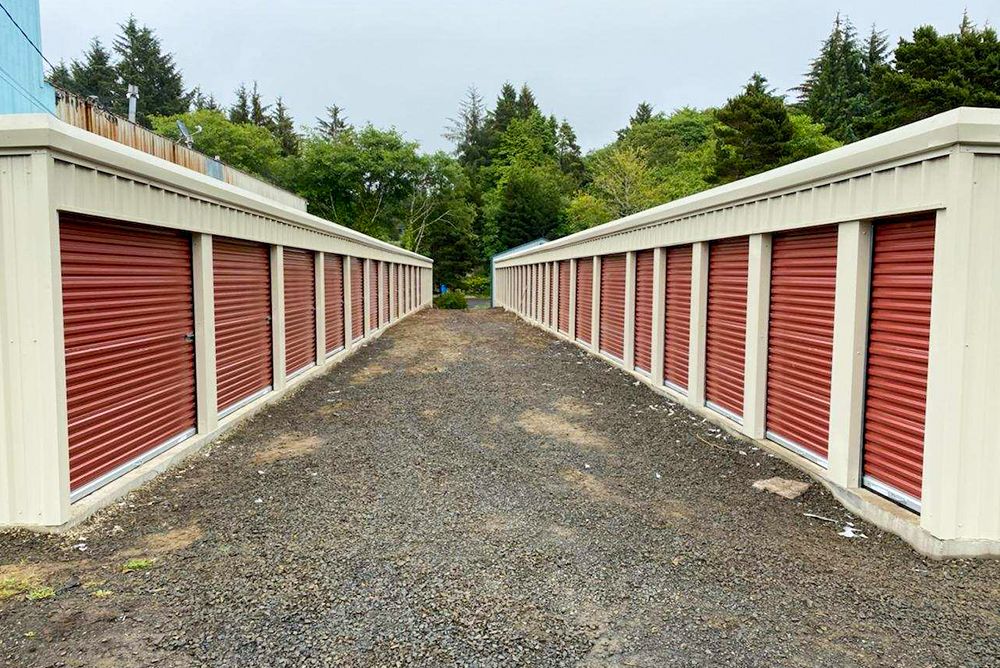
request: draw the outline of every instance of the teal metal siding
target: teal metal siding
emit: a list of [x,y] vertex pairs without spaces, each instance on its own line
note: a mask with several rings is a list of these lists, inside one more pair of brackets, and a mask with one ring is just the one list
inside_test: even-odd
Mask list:
[[[53,88],[45,82],[41,56],[7,16],[0,13],[0,41],[3,45],[0,73],[0,114],[31,113],[55,113],[55,96]],[[13,18],[36,46],[41,47],[40,13],[38,0],[7,0],[4,4]]]

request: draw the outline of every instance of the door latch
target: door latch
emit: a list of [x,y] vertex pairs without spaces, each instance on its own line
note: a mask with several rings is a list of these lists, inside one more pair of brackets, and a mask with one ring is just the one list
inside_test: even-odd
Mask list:
[[185,342],[190,343],[194,342],[195,340],[195,333],[193,332],[188,332],[184,337]]

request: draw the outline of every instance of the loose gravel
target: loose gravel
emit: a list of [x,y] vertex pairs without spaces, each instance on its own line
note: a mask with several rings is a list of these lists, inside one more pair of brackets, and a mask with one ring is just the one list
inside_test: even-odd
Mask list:
[[[1000,562],[926,560],[895,537],[853,518],[816,484],[794,501],[752,488],[753,481],[775,477],[809,481],[789,465],[706,422],[604,363],[505,314],[488,311],[426,311],[402,323],[342,364],[261,413],[202,452],[66,535],[46,536],[10,531],[0,549],[0,664],[12,666],[668,666],[985,666],[1000,663]],[[864,538],[838,535],[848,521]]]

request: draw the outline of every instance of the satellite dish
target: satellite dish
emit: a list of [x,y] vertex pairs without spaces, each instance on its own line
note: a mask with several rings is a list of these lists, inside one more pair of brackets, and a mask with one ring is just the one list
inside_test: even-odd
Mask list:
[[194,142],[193,137],[204,129],[199,124],[193,134],[188,129],[186,125],[182,120],[178,119],[176,122],[181,135],[181,137],[177,143],[184,143],[189,148],[193,148],[193,144]]

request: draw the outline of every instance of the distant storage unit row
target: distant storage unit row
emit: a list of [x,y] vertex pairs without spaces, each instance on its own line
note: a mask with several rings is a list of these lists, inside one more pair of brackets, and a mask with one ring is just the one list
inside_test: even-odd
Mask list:
[[6,274],[1,288],[5,305],[3,358],[5,414],[14,416],[0,433],[0,525],[62,526],[125,491],[118,481],[139,480],[162,468],[157,459],[190,450],[368,339],[430,302],[430,260],[248,193],[43,117],[37,124],[49,132],[53,145],[41,152],[29,134],[30,151],[17,155],[18,128],[7,132],[11,154],[0,157],[0,228],[7,243],[1,249]]
[[[1000,144],[1000,112],[962,109],[777,170],[503,257],[496,267],[498,304],[614,363],[687,406],[767,446],[828,484],[847,506],[932,555],[1000,553],[1000,445],[990,419],[1000,405],[1000,355],[993,343],[1000,335],[1000,255],[995,229],[1000,203],[1000,156],[982,143]],[[548,282],[540,294],[532,289],[539,276]]]

